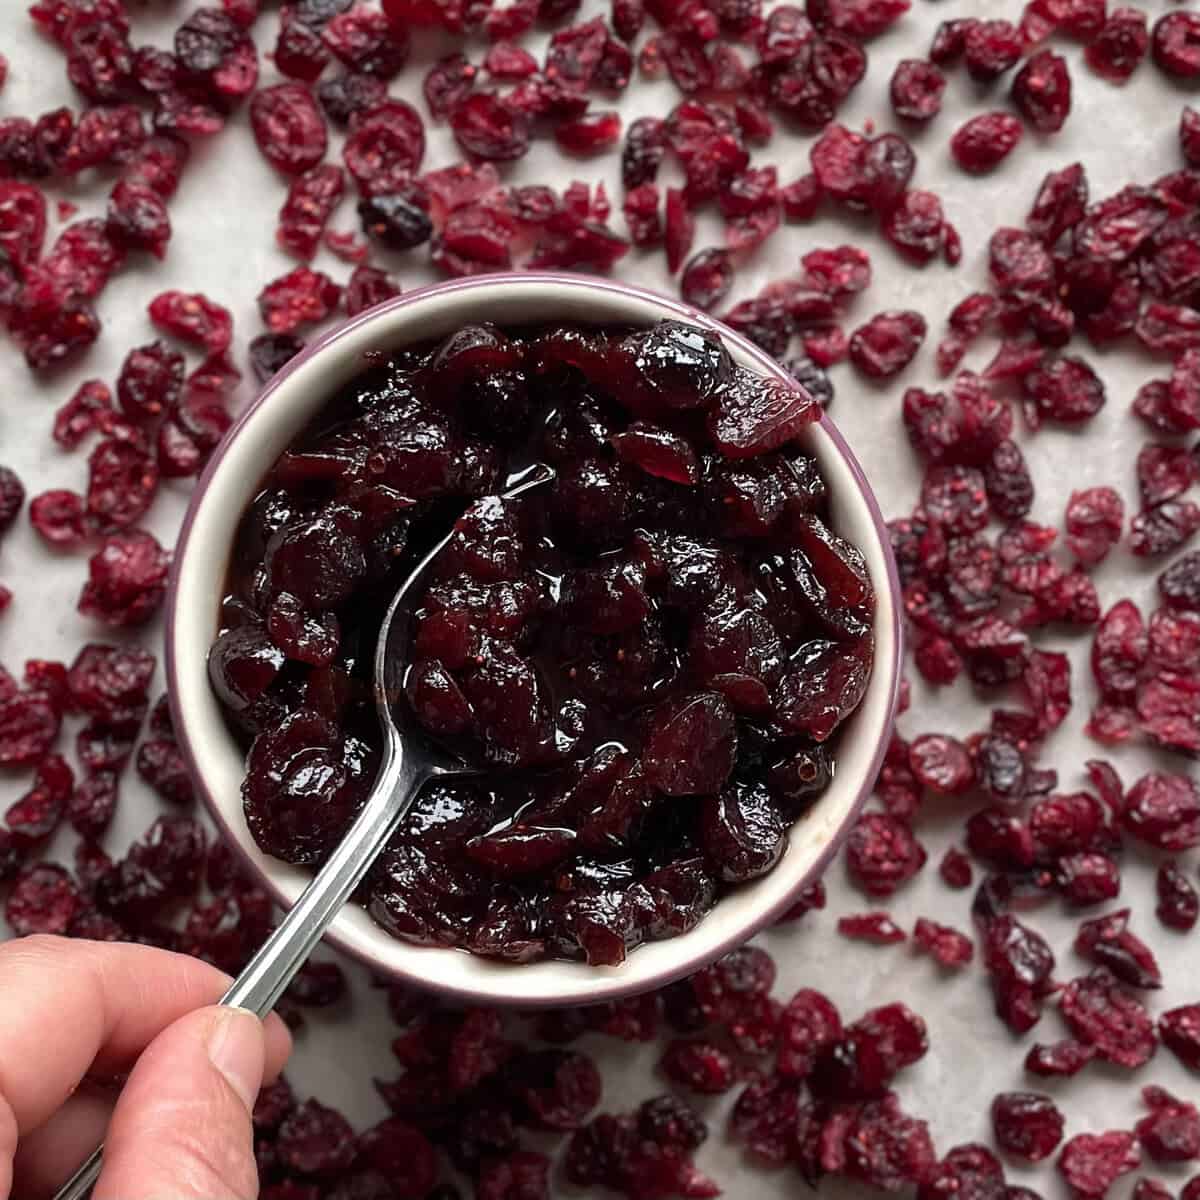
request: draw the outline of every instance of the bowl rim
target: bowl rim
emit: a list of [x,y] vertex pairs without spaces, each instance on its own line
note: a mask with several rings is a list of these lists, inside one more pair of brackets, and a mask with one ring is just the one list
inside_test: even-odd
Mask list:
[[[294,904],[271,875],[249,853],[209,787],[180,703],[175,647],[181,566],[189,549],[195,519],[228,450],[244,428],[292,376],[338,342],[364,327],[429,299],[512,283],[577,288],[653,304],[682,320],[713,330],[769,377],[790,378],[784,368],[753,342],[707,313],[650,289],[587,275],[555,272],[499,272],[455,279],[422,286],[366,310],[321,335],[275,373],[237,416],[197,478],[178,532],[165,598],[164,669],[174,734],[200,799],[221,836],[234,848],[242,866],[285,912]],[[400,980],[439,996],[522,1009],[577,1005],[620,999],[656,990],[699,969],[746,943],[794,904],[798,895],[823,876],[869,798],[893,733],[900,693],[904,632],[899,610],[900,582],[885,519],[872,488],[855,454],[828,415],[823,412],[818,423],[848,470],[879,541],[886,585],[876,622],[891,626],[891,656],[873,661],[872,672],[885,671],[887,690],[879,737],[857,793],[837,827],[801,877],[783,896],[733,927],[725,937],[685,959],[648,975],[629,970],[628,980],[597,979],[597,995],[499,997],[493,990],[450,983],[385,962],[339,935],[334,922],[321,939],[387,980]],[[468,953],[454,947],[412,947],[430,952]],[[636,949],[617,971],[627,970],[637,962]],[[520,964],[501,964],[519,970]]]

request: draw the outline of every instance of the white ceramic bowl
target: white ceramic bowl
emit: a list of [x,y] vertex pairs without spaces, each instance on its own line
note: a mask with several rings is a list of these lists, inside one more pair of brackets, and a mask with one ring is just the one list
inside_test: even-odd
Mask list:
[[[236,526],[269,467],[316,412],[364,368],[364,352],[396,348],[445,335],[467,323],[489,320],[502,325],[553,321],[646,326],[668,317],[715,328],[736,360],[758,372],[788,378],[767,354],[704,314],[649,292],[589,277],[527,274],[464,279],[406,294],[346,323],[287,364],[248,408],[211,459],[195,490],[178,545],[168,606],[166,662],[176,730],[202,796],[216,822],[279,904],[289,907],[309,881],[310,873],[263,854],[250,836],[242,811],[243,754],[227,729],[208,681],[206,657],[217,630],[226,566]],[[355,905],[346,905],[327,934],[330,942],[382,974],[474,1001],[529,1006],[595,1003],[660,987],[735,948],[784,911],[801,889],[819,878],[870,792],[889,739],[898,688],[900,656],[899,589],[885,527],[874,496],[849,448],[827,419],[810,427],[805,437],[831,489],[833,524],[865,554],[877,596],[875,664],[865,698],[839,735],[836,779],[812,810],[791,829],[787,851],[773,872],[726,895],[695,929],[679,937],[642,946],[617,968],[556,961],[521,966],[494,962],[454,949],[420,947],[392,938]]]

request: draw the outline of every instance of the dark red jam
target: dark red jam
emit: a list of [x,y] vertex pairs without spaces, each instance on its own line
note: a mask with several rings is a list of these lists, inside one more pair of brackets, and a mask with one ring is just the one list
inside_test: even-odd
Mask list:
[[[453,526],[454,535],[416,600],[406,692],[416,723],[487,765],[480,779],[429,784],[360,894],[373,917],[396,937],[517,961],[559,957],[613,965],[641,942],[679,935],[695,926],[725,890],[770,871],[785,850],[787,829],[814,804],[834,775],[833,734],[861,701],[871,669],[874,594],[862,554],[828,527],[829,492],[802,438],[821,410],[808,392],[737,366],[715,334],[666,321],[644,332],[466,327],[444,341],[382,357],[333,400],[274,466],[239,526],[221,632],[210,654],[210,676],[230,724],[249,751],[243,792],[248,825],[262,850],[292,863],[319,864],[344,832],[372,784],[382,742],[373,700],[372,658],[385,607],[412,567]],[[535,462],[555,470],[554,482],[512,500],[497,494]]]

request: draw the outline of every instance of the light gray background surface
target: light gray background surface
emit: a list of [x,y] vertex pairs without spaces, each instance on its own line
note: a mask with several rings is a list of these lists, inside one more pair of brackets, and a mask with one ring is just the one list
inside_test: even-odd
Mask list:
[[[1079,159],[1087,166],[1094,198],[1180,166],[1175,127],[1188,94],[1168,84],[1147,61],[1126,87],[1111,86],[1085,69],[1079,46],[1063,42],[1075,85],[1074,112],[1059,136],[1028,135],[1001,170],[983,179],[964,177],[948,157],[949,136],[966,116],[1005,105],[1005,83],[981,90],[960,71],[952,77],[942,115],[913,139],[920,159],[914,184],[938,191],[965,247],[961,266],[912,269],[865,222],[829,213],[811,225],[787,226],[739,270],[734,300],[795,269],[807,249],[850,241],[870,249],[875,275],[848,325],[888,307],[923,311],[932,333],[915,364],[884,387],[871,386],[844,366],[834,370],[838,396],[832,413],[871,476],[888,517],[910,511],[920,479],[899,425],[900,398],[906,385],[934,383],[933,349],[952,304],[984,283],[987,237],[997,225],[1021,223],[1044,172]],[[99,300],[104,336],[82,365],[44,385],[34,380],[9,342],[0,342],[0,459],[20,472],[31,494],[49,487],[83,488],[87,451],[65,454],[49,438],[53,413],[84,377],[99,376],[112,383],[126,350],[155,336],[144,311],[149,298],[168,288],[205,291],[234,311],[237,351],[261,329],[254,298],[263,285],[295,264],[274,246],[274,228],[286,186],[258,155],[244,109],[221,135],[199,146],[171,211],[175,232],[166,262],[136,261],[117,276]],[[902,1074],[898,1088],[907,1109],[929,1120],[939,1149],[988,1135],[987,1108],[995,1091],[1035,1084],[1020,1068],[1028,1044],[1066,1035],[1054,1010],[1020,1043],[996,1020],[981,967],[950,976],[908,950],[848,943],[833,932],[837,915],[870,907],[837,864],[827,875],[831,906],[798,926],[762,937],[779,964],[782,997],[804,984],[824,988],[850,1018],[871,1005],[901,998],[929,1020],[933,1050],[923,1062]],[[1105,379],[1110,403],[1082,435],[1051,428],[1023,441],[1038,488],[1032,519],[1058,524],[1071,489],[1110,482],[1135,506],[1134,457],[1146,434],[1128,410],[1139,383],[1166,370],[1127,345],[1102,354],[1076,343]],[[388,1047],[392,1032],[379,994],[352,965],[353,997],[336,1011],[312,1012],[289,1071],[298,1089],[343,1108],[360,1127],[385,1115],[369,1078],[397,1074]],[[71,657],[82,642],[110,635],[74,611],[86,556],[48,554],[23,518],[0,550],[0,581],[13,588],[15,601],[0,621],[0,660],[17,674],[25,657]],[[869,46],[870,72],[840,116],[849,125],[895,128],[886,95],[893,64],[901,58],[923,56],[939,20],[961,15],[1020,16],[1015,0],[914,1],[914,9],[893,31]],[[1142,1113],[1137,1090],[1151,1081],[1198,1099],[1200,1084],[1164,1051],[1136,1076],[1095,1064],[1076,1080],[1051,1088],[1067,1113],[1069,1134],[1130,1126]],[[0,115],[31,114],[76,101],[58,52],[37,35],[20,0],[0,4],[0,50],[11,64]],[[1148,1001],[1154,1012],[1200,997],[1200,933],[1171,935],[1153,917],[1153,864],[1131,847],[1120,902],[1134,905],[1133,929],[1155,946],[1168,984]],[[921,820],[931,865],[889,907],[906,929],[922,914],[969,929],[969,893],[948,892],[933,868],[962,827],[949,803]],[[699,1102],[716,1131],[698,1158],[732,1197],[783,1198],[803,1188],[797,1175],[751,1168],[723,1135],[720,1118],[731,1099]],[[1038,644],[1070,652],[1075,670],[1076,709],[1045,750],[1066,791],[1084,785],[1083,762],[1101,749],[1081,734],[1093,693],[1087,666],[1088,637],[1051,637]],[[652,1073],[657,1046],[637,1047],[597,1038],[586,1044],[605,1070],[605,1108],[627,1107],[664,1086]],[[572,164],[546,141],[504,173],[506,181],[566,184],[572,179],[605,180],[622,230],[618,155]],[[900,722],[906,736],[937,729],[964,734],[986,725],[986,710],[963,684],[931,696],[914,680],[912,709]],[[1121,549],[1095,574],[1105,608],[1124,594],[1152,604],[1153,574]],[[105,843],[116,854],[149,823],[160,807],[130,770],[122,783],[122,806]],[[1063,980],[1085,969],[1069,946],[1078,919],[1052,905],[1031,920],[1055,945]],[[631,86],[618,105],[626,122],[645,114],[664,115],[680,97],[669,81]],[[158,3],[136,8],[135,39],[165,45],[188,5]],[[806,170],[809,139],[782,131],[753,161],[776,163],[785,182]],[[660,253],[631,252],[616,277],[677,294]],[[170,482],[153,507],[147,523],[166,544],[172,542],[190,484]],[[426,63],[445,49],[430,41],[391,89],[426,111],[419,91]],[[102,213],[107,182],[90,180],[65,193],[85,217]],[[390,260],[406,289],[434,280],[420,250]],[[426,169],[458,160],[448,129],[430,122]],[[1128,784],[1152,763],[1152,756],[1134,747],[1113,756]],[[1010,1178],[1065,1196],[1052,1170],[1023,1171],[1010,1165]],[[719,244],[718,218],[704,215],[695,245]],[[2,777],[0,801],[5,807],[26,789],[24,778]],[[274,43],[275,13],[260,21],[256,36],[265,51]],[[323,251],[315,264],[344,281],[350,269]],[[331,223],[342,231],[357,226],[349,197]],[[988,362],[995,344],[986,341],[966,361],[973,368]],[[75,836],[66,832],[53,846],[68,862]],[[1146,0],[1152,19],[1176,5]],[[1177,1171],[1164,1176],[1175,1189],[1189,1176]],[[607,12],[607,5],[587,0],[584,12]],[[156,626],[142,640],[160,651]],[[271,63],[263,62],[263,82],[277,79]],[[1173,758],[1168,769],[1186,770],[1186,760]],[[1113,1194],[1129,1195],[1131,1176]]]

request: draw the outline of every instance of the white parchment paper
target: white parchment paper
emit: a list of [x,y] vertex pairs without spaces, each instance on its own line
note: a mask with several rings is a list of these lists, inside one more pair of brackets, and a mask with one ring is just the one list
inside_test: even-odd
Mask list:
[[[937,191],[965,246],[961,266],[914,269],[899,258],[868,223],[828,212],[810,226],[786,226],[739,271],[734,300],[753,294],[768,280],[795,272],[802,252],[851,241],[870,249],[875,274],[849,325],[885,308],[917,308],[929,321],[931,335],[915,363],[884,387],[871,386],[844,366],[833,371],[838,393],[832,414],[860,457],[889,517],[910,511],[920,479],[900,426],[900,398],[906,385],[934,383],[933,349],[952,304],[984,283],[987,237],[997,225],[1021,223],[1044,172],[1077,160],[1086,164],[1094,198],[1179,167],[1176,127],[1188,95],[1145,63],[1126,87],[1111,86],[1085,69],[1079,47],[1063,43],[1075,86],[1072,118],[1058,136],[1028,135],[1000,171],[979,180],[959,173],[946,148],[951,134],[967,116],[1004,105],[1007,82],[981,89],[960,70],[951,78],[942,115],[912,138],[920,159],[914,185]],[[831,905],[795,928],[770,932],[761,939],[780,965],[780,996],[806,984],[821,987],[852,1018],[871,1005],[899,998],[922,1012],[930,1024],[932,1052],[897,1083],[906,1109],[929,1120],[939,1150],[988,1135],[987,1109],[995,1091],[1033,1085],[1053,1092],[1068,1116],[1068,1133],[1130,1127],[1142,1112],[1137,1089],[1152,1081],[1197,1100],[1200,1084],[1165,1050],[1137,1076],[1095,1064],[1064,1086],[1024,1077],[1021,1065],[1028,1044],[1066,1035],[1054,1010],[1020,1042],[995,1019],[981,967],[950,976],[904,947],[882,949],[846,942],[833,931],[838,914],[869,908],[868,899],[848,886],[840,862],[827,875]],[[223,134],[199,146],[171,211],[175,232],[166,263],[136,260],[114,279],[98,303],[105,333],[84,364],[46,384],[35,381],[9,343],[0,341],[0,460],[19,471],[31,494],[50,487],[83,487],[86,451],[66,455],[49,438],[53,412],[85,377],[114,380],[125,351],[155,336],[144,311],[149,298],[168,288],[204,291],[233,309],[239,353],[260,326],[254,298],[263,285],[295,264],[273,245],[276,217],[286,186],[257,154],[243,109]],[[1083,434],[1048,428],[1033,440],[1020,433],[1038,488],[1032,519],[1058,524],[1071,489],[1113,483],[1136,508],[1133,460],[1147,433],[1128,411],[1138,385],[1166,368],[1125,345],[1102,353],[1077,345],[1104,377],[1110,402]],[[395,1074],[382,998],[349,963],[354,995],[338,1009],[311,1013],[289,1072],[299,1091],[338,1106],[360,1127],[385,1115],[369,1078]],[[0,623],[0,660],[17,672],[26,657],[71,658],[82,642],[111,636],[74,611],[86,558],[48,554],[23,518],[0,550],[0,578],[16,595]],[[886,86],[898,59],[923,56],[939,21],[964,15],[1020,17],[1017,0],[918,0],[899,26],[869,46],[870,72],[840,116],[851,127],[895,128]],[[30,115],[76,101],[57,51],[37,35],[19,0],[0,3],[0,50],[11,64],[0,115]],[[1134,905],[1133,927],[1157,951],[1168,983],[1148,1001],[1154,1012],[1200,998],[1200,931],[1182,936],[1162,930],[1153,915],[1153,861],[1129,848],[1121,902]],[[948,892],[933,868],[961,830],[961,815],[949,804],[920,822],[931,865],[889,905],[906,929],[922,914],[969,930],[969,893]],[[697,1157],[730,1197],[781,1200],[805,1188],[797,1175],[752,1167],[723,1133],[723,1115],[733,1097],[699,1102],[715,1132]],[[1081,734],[1092,695],[1085,637],[1047,637],[1039,644],[1071,653],[1077,709],[1048,744],[1044,760],[1058,769],[1064,791],[1084,785],[1083,763],[1100,749]],[[588,1039],[605,1075],[605,1109],[627,1108],[665,1086],[653,1073],[657,1048]],[[913,679],[913,708],[900,721],[907,737],[935,729],[965,734],[986,725],[986,710],[964,683],[933,696]],[[617,154],[571,164],[549,142],[504,172],[508,182],[565,185],[574,178],[605,182],[617,210],[622,195]],[[1153,574],[1121,548],[1096,573],[1104,607],[1126,594],[1152,605]],[[119,854],[161,807],[130,770],[122,780],[122,806],[105,844]],[[1064,980],[1086,968],[1069,950],[1077,918],[1052,905],[1031,920],[1054,944]],[[680,99],[672,84],[635,82],[617,104],[626,124],[641,114],[663,115]],[[809,138],[782,130],[753,160],[776,163],[785,182],[807,170]],[[135,8],[136,39],[166,45],[186,5],[159,3]],[[632,252],[616,276],[676,295],[661,253]],[[155,504],[147,524],[165,543],[172,542],[189,486],[171,481]],[[449,46],[429,41],[391,89],[426,112],[419,90],[426,65]],[[102,214],[108,184],[90,179],[60,194],[87,216]],[[434,279],[421,250],[390,260],[406,289]],[[430,123],[426,167],[447,165],[459,158],[447,128]],[[1010,1164],[1010,1177],[1056,1196],[1065,1192],[1050,1167],[1028,1172]],[[1152,764],[1153,755],[1134,747],[1113,757],[1128,783]],[[5,807],[26,789],[24,778],[2,777],[0,799]],[[719,244],[719,222],[706,213],[695,245]],[[314,264],[344,281],[350,269],[323,251]],[[344,231],[358,225],[348,197],[331,225]],[[260,47],[271,48],[277,18],[273,12],[258,25]],[[75,836],[65,831],[52,849],[68,862]],[[987,341],[965,363],[980,368],[995,350]],[[1152,20],[1175,4],[1146,0]],[[1176,1189],[1188,1175],[1178,1170],[1162,1175]],[[826,1184],[834,1195],[854,1192],[850,1184]],[[264,60],[263,82],[275,81],[274,67]],[[1166,769],[1187,770],[1186,760],[1173,758]],[[584,15],[608,6],[587,0]],[[158,648],[157,628],[143,639]],[[1129,1194],[1131,1176],[1113,1194]],[[556,1179],[556,1194],[575,1191]]]

